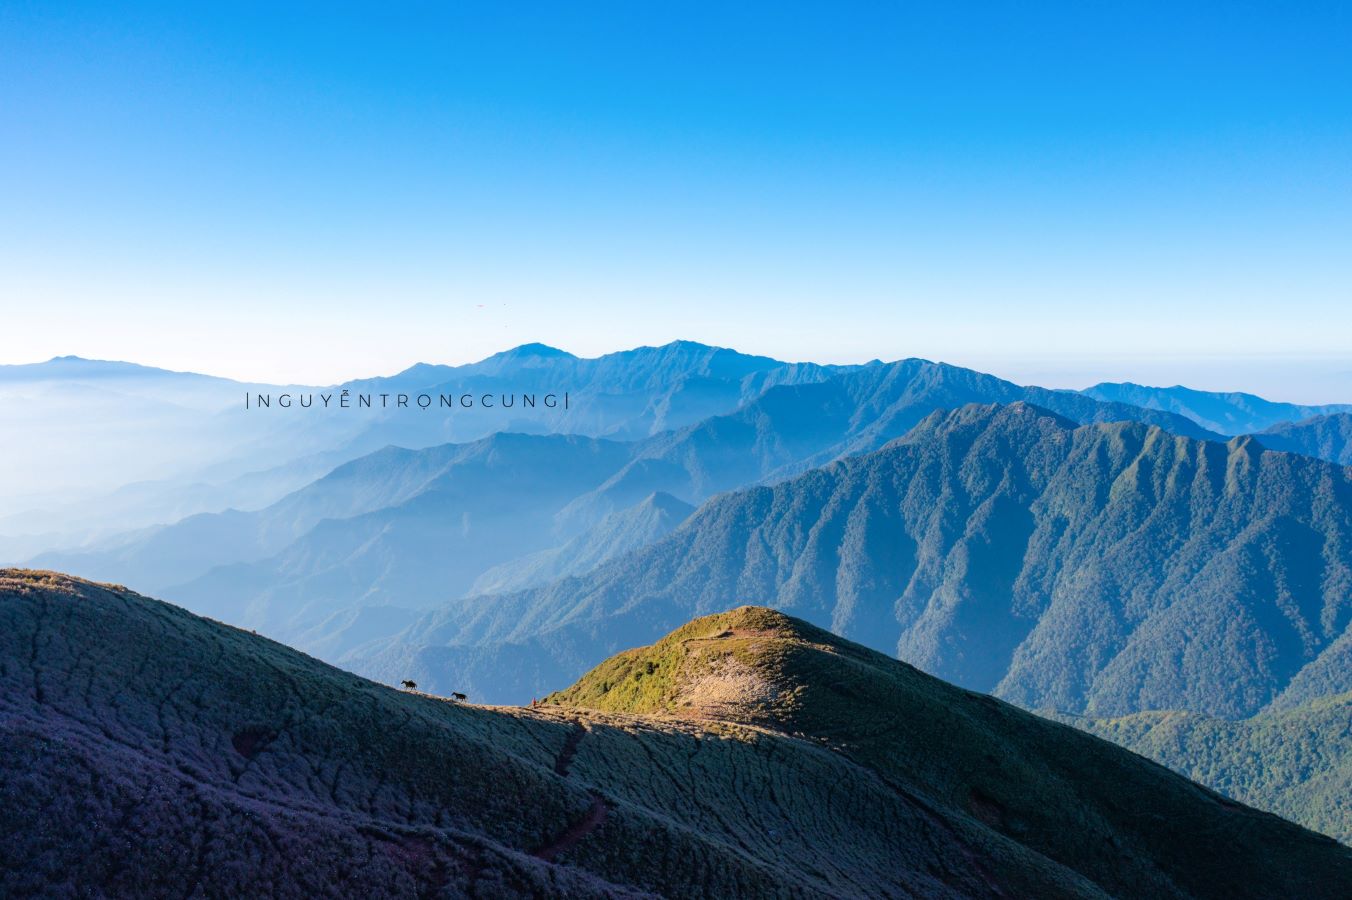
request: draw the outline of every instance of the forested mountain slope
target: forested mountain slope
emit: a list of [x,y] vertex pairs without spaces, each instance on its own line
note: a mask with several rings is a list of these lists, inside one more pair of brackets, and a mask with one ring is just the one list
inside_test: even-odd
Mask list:
[[1234,721],[1182,712],[1148,712],[1106,719],[1064,716],[1058,718],[1159,762],[1192,779],[1232,797],[1352,844],[1352,693],[1315,700],[1291,709],[1265,712],[1249,719]]
[[1229,717],[1252,715],[1301,680],[1307,666],[1320,673],[1322,694],[1348,690],[1346,667],[1322,665],[1342,646],[1352,615],[1352,470],[1300,456],[1264,450],[1249,437],[1222,443],[1187,439],[1136,422],[1080,426],[1029,404],[938,412],[902,439],[873,454],[851,457],[777,485],[726,494],[708,503],[665,539],[583,575],[524,592],[452,602],[388,642],[350,658],[350,665],[385,680],[407,670],[432,683],[482,682],[498,651],[554,661],[539,677],[566,681],[609,652],[651,639],[687,618],[750,601],[771,604],[970,688],[988,691],[1027,707],[1110,715],[1150,709],[1186,709]]

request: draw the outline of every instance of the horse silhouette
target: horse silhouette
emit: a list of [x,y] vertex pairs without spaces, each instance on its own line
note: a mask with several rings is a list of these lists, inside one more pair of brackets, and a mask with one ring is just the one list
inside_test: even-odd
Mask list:
[[414,690],[418,687],[415,681],[409,680],[403,680],[401,683],[404,688],[410,690]]
[[457,692],[452,692],[451,696],[454,700],[459,701],[463,701],[467,699],[466,694]]

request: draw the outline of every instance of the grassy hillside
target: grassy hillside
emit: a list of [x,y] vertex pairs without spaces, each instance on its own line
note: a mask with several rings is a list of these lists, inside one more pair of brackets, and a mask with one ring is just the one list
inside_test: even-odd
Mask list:
[[[940,682],[906,665],[772,610],[749,607],[695,620],[651,646],[621,653],[586,674],[577,684],[546,699],[548,706],[630,712],[683,721],[736,721],[805,737],[879,773],[892,784],[922,787],[928,801],[943,809],[960,809],[1020,843],[1084,873],[1113,893],[1167,891],[1159,876],[1188,892],[1214,890],[1222,881],[1238,894],[1259,889],[1240,873],[1219,871],[1235,862],[1213,858],[1196,842],[1246,842],[1257,835],[1223,822],[1241,807],[1168,775],[1159,768],[1106,743],[1082,741],[1059,726],[986,697]],[[1248,851],[1268,855],[1274,848],[1253,844]],[[1151,873],[1134,863],[1150,857]]]
[[1352,844],[1352,693],[1318,700],[1294,709],[1265,713],[1247,720],[1233,721],[1180,712],[1153,712],[1108,719],[1062,716],[1062,720],[1147,756],[1201,783],[1245,802]]
[[[1233,804],[1102,741],[950,686],[786,617],[754,610],[691,624],[648,660],[639,652],[606,666],[637,683],[671,663],[658,688],[624,693],[593,676],[539,710],[479,707],[377,686],[269,641],[124,590],[46,573],[7,570],[0,574],[0,888],[2,894],[456,896],[703,896],[1150,897],[1332,896],[1352,891],[1352,851],[1283,821]],[[737,645],[714,669],[690,668],[669,646],[692,639],[697,646]]]

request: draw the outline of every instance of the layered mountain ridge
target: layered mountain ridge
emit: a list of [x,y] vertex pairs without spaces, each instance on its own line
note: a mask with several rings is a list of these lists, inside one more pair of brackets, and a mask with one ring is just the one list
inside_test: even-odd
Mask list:
[[[345,464],[307,486],[258,511],[205,514],[107,541],[97,549],[39,554],[30,563],[100,579],[145,585],[197,610],[295,642],[306,636],[306,650],[331,645],[333,636],[314,632],[331,614],[393,602],[414,609],[476,591],[523,588],[575,573],[662,535],[680,518],[645,515],[640,506],[656,493],[693,506],[722,491],[783,478],[842,455],[874,449],[908,430],[927,414],[971,401],[996,402],[1035,398],[1084,423],[1140,417],[1185,434],[1216,437],[1178,416],[1094,401],[1075,394],[1022,387],[970,370],[918,360],[802,374],[770,367],[769,361],[696,345],[649,349],[631,384],[613,373],[608,379],[636,390],[673,365],[697,376],[781,381],[736,411],[636,442],[606,445],[608,452],[579,459],[570,449],[589,440],[578,436],[500,434],[467,444],[410,450],[388,447]],[[496,504],[517,511],[514,533],[490,549],[479,526]],[[435,566],[421,557],[436,540],[443,563]],[[609,372],[613,365],[604,358],[572,362]],[[632,521],[625,540],[613,540],[626,516]],[[538,503],[521,493],[523,484],[533,484]],[[573,364],[547,354],[540,365]],[[482,364],[492,370],[507,363],[491,359]]]
[[[360,670],[388,680],[399,669],[435,684],[463,679],[481,685],[496,648],[518,655],[523,647],[557,663],[549,677],[566,681],[582,673],[578,662],[649,640],[689,617],[748,601],[771,604],[970,688],[993,692],[1026,707],[1104,715],[1177,708],[1239,718],[1265,708],[1346,646],[1352,603],[1352,473],[1343,467],[1262,448],[1247,437],[1221,443],[1191,440],[1134,422],[1081,426],[1028,404],[940,412],[880,452],[845,459],[782,483],[723,495],[708,503],[663,540],[578,576],[524,592],[453,602],[393,639],[347,659]],[[1346,667],[1324,667],[1335,693]]]
[[[392,444],[412,449],[472,441],[503,431],[637,440],[732,410],[773,386],[827,378],[855,367],[784,362],[684,340],[657,347],[641,347],[586,359],[539,345],[526,345],[462,366],[419,364],[395,375],[352,380],[328,387],[252,384],[122,363],[60,358],[36,365],[0,367],[0,397],[11,411],[11,426],[37,438],[16,446],[13,472],[0,472],[0,501],[14,513],[0,518],[0,555],[31,554],[26,547],[75,548],[122,530],[160,524],[194,513],[263,507],[341,464]],[[571,393],[570,408],[525,407],[440,411],[339,407],[336,400],[343,390],[358,394]],[[245,395],[298,392],[332,397],[332,404],[290,409],[245,407]],[[135,503],[115,503],[117,490],[138,484]]]

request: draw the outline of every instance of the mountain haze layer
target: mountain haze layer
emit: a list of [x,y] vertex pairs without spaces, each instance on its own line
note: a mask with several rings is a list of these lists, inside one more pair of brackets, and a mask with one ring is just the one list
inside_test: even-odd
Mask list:
[[[554,514],[575,496],[597,485],[627,458],[629,448],[624,443],[576,436],[498,434],[473,444],[444,447],[445,465],[435,465],[425,452],[410,455],[411,469],[406,467],[392,484],[381,484],[379,493],[395,501],[358,515],[323,519],[276,555],[259,562],[217,568],[191,582],[165,590],[170,597],[199,612],[288,639],[333,614],[359,606],[398,605],[423,608],[466,592],[475,579],[490,567],[549,547],[554,539]],[[358,483],[370,490],[371,480],[363,478]]]
[[[0,395],[7,427],[30,438],[14,448],[14,463],[0,478],[0,535],[0,557],[29,558],[33,550],[77,547],[111,532],[170,522],[186,514],[262,507],[338,465],[392,444],[417,449],[452,442],[470,442],[503,431],[544,434],[561,433],[634,440],[735,409],[772,386],[824,379],[855,367],[785,362],[677,340],[661,347],[640,347],[586,360],[541,344],[526,345],[462,366],[418,364],[394,375],[323,386],[250,384],[123,363],[63,357],[39,364],[0,367]],[[135,503],[91,503],[133,484],[139,485]],[[569,408],[543,406],[545,393],[570,394]],[[511,409],[495,398],[493,409],[478,402],[484,394],[518,396]],[[413,404],[420,393],[434,399],[426,411]],[[528,409],[519,395],[536,394],[537,406]],[[359,408],[356,397],[365,392],[373,407]],[[411,398],[407,409],[395,406],[399,393]],[[290,409],[277,405],[283,392],[292,396]],[[472,410],[458,406],[463,395],[475,399]],[[439,405],[442,394],[454,399],[452,409]],[[258,407],[259,394],[272,398],[267,409]],[[351,395],[347,408],[337,402],[345,390]]]
[[447,444],[416,451],[390,446],[334,468],[331,472],[259,511],[245,512],[235,510],[189,517],[172,525],[126,535],[119,541],[106,541],[101,549],[45,554],[33,559],[34,564],[81,571],[101,580],[150,585],[155,591],[193,579],[218,566],[270,558],[326,520],[343,520],[404,504],[421,494],[457,483],[484,491],[501,491],[505,502],[513,485],[536,468],[553,463],[567,472],[572,465],[591,465],[593,449],[617,466],[626,458],[620,444],[557,436],[497,435],[465,444]]
[[[145,585],[191,607],[321,653],[384,636],[396,619],[359,612],[377,606],[425,607],[463,594],[516,590],[585,571],[620,553],[658,539],[685,517],[674,512],[723,491],[781,478],[845,454],[868,451],[905,432],[928,413],[970,402],[1038,398],[1081,422],[1140,418],[1183,433],[1214,437],[1180,416],[1095,401],[1080,395],[1019,386],[969,370],[916,359],[836,371],[815,367],[774,368],[770,361],[692,344],[677,344],[584,361],[545,347],[526,347],[467,368],[476,378],[526,371],[531,379],[562,378],[569,370],[596,390],[646,391],[668,377],[661,421],[673,421],[693,400],[676,401],[675,383],[703,384],[718,402],[734,402],[733,389],[755,396],[736,411],[580,458],[564,449],[583,439],[554,435],[498,435],[465,444],[410,450],[387,447],[348,463],[259,511],[204,514],[105,540],[89,549],[38,554],[30,563],[97,579]],[[397,375],[396,384],[448,375],[434,366]],[[510,533],[483,527],[516,516]],[[362,390],[395,390],[383,381],[358,386]],[[431,428],[421,412],[400,419]],[[671,498],[663,511],[650,506],[653,496]],[[635,421],[656,423],[652,410]],[[472,480],[471,494],[456,493]]]

